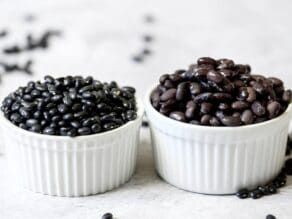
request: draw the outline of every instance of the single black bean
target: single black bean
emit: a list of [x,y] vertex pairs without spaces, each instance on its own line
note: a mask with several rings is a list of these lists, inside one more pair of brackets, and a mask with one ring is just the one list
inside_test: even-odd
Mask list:
[[205,92],[207,93],[202,93],[196,96],[195,95],[194,101],[197,103],[208,102],[212,102],[212,101],[214,98],[213,94],[209,92]]
[[191,119],[195,116],[196,110],[196,105],[192,105],[194,106],[187,107],[186,111],[185,112],[185,117],[189,119]]
[[177,120],[183,122],[185,122],[186,121],[184,113],[179,111],[174,111],[170,113],[169,117],[172,119]]
[[202,116],[200,121],[201,125],[210,125],[210,121],[212,118],[212,116],[208,114],[206,114]]
[[202,58],[198,58],[197,63],[199,65],[209,65],[216,66],[217,64],[216,60],[212,59],[214,58],[206,57],[200,57]]
[[202,105],[201,106],[200,111],[204,114],[208,114],[212,111],[213,107],[213,104],[212,103],[204,102],[200,104]]
[[17,113],[13,113],[10,117],[10,120],[14,123],[20,123],[22,120],[21,115]]
[[207,74],[207,79],[216,83],[221,83],[223,80],[223,76],[221,74],[214,70],[210,70]]
[[209,121],[210,125],[213,126],[220,126],[221,124],[219,120],[215,117],[212,117]]
[[239,126],[241,125],[241,121],[240,117],[228,116],[223,116],[221,119],[222,124],[224,124],[226,126]]
[[190,88],[190,93],[193,95],[197,95],[201,93],[201,89],[200,84],[196,83],[197,82],[192,82],[191,84],[190,82],[189,90]]
[[241,115],[241,121],[245,124],[252,124],[254,120],[254,116],[251,110],[248,109],[244,111]]
[[31,127],[37,125],[39,123],[37,119],[28,119],[26,122],[26,126],[29,127]]
[[87,135],[91,134],[91,129],[88,127],[84,127],[80,128],[77,130],[80,135]]
[[46,127],[43,131],[43,134],[51,135],[55,135],[56,132],[54,128],[50,127]]
[[189,86],[188,82],[180,82],[182,83],[178,84],[176,92],[176,99],[177,101],[181,101],[185,99],[186,98],[188,98],[188,86]]
[[258,199],[262,197],[263,195],[261,191],[257,189],[250,192],[250,197],[253,199]]
[[243,101],[236,101],[232,103],[231,107],[235,110],[240,110],[240,111],[248,108],[249,106],[249,104],[247,102]]
[[273,215],[270,214],[266,216],[266,219],[275,219],[277,218]]
[[113,219],[113,217],[112,213],[107,213],[103,215],[101,219]]
[[274,101],[272,102],[267,105],[267,109],[269,116],[270,119],[277,117],[280,113],[281,109],[281,104],[279,103],[280,102]]
[[176,91],[178,90],[175,89],[170,89],[168,90],[161,95],[160,98],[161,101],[167,101],[171,99],[174,99],[176,95]]
[[285,102],[290,103],[292,100],[292,91],[291,90],[288,90],[284,91],[284,92],[282,96],[282,100]]
[[265,115],[266,114],[266,110],[264,106],[259,101],[255,101],[251,106],[251,108],[254,114],[260,117]]
[[241,199],[245,199],[249,197],[249,191],[246,189],[242,189],[240,190],[236,193],[236,196]]

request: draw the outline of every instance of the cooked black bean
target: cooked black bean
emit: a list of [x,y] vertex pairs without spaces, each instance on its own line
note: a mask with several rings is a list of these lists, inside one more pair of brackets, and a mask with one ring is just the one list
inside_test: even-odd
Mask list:
[[254,120],[254,116],[251,110],[248,109],[244,111],[241,115],[241,121],[245,124],[252,124]]
[[168,90],[160,96],[160,100],[163,101],[167,101],[171,99],[174,99],[176,95],[176,91],[178,90],[175,89],[170,89]]
[[212,110],[213,106],[213,104],[212,103],[205,102],[201,103],[200,113],[201,112],[204,114],[210,114]]
[[179,84],[178,84],[176,92],[176,99],[177,101],[181,101],[187,98],[188,98],[188,88],[189,84],[187,82],[183,82]]
[[175,112],[171,112],[169,116],[171,118],[175,120],[181,121],[185,121],[185,116],[183,112],[177,111],[173,111]]
[[269,114],[269,118],[271,119],[276,117],[280,114],[281,110],[281,104],[279,102],[275,101],[272,102],[267,105],[267,110]]
[[235,110],[243,110],[248,108],[249,106],[249,104],[247,102],[243,101],[236,101],[232,103],[231,107]]
[[262,103],[258,101],[255,101],[251,106],[251,108],[254,114],[260,117],[264,115],[265,115],[266,111],[266,110]]
[[192,123],[199,120],[202,125],[211,125],[216,126],[220,125],[229,126],[237,126],[263,122],[281,115],[287,108],[291,101],[292,95],[291,90],[285,90],[283,82],[279,79],[275,78],[267,78],[261,75],[251,74],[251,69],[249,65],[235,64],[231,59],[222,59],[216,60],[209,57],[203,57],[198,59],[196,63],[189,66],[188,70],[178,70],[171,74],[165,74],[160,77],[158,86],[151,94],[151,102],[154,108],[161,113],[167,116],[172,112],[184,112],[184,122]]
[[224,124],[226,126],[239,126],[241,125],[241,121],[240,117],[234,116],[223,116],[221,119],[222,124]]
[[[128,122],[137,118],[135,96],[135,89],[131,87],[125,87],[119,88],[116,82],[104,83],[95,80],[91,77],[83,78],[78,76],[74,77],[70,76],[56,79],[50,76],[46,76],[44,82],[29,82],[26,87],[21,87],[4,99],[1,108],[6,118],[16,125],[24,129],[34,132],[43,134],[75,137],[76,136],[93,134],[102,132],[116,128]],[[176,99],[165,101],[166,106],[171,104],[170,102]],[[100,117],[109,118],[100,122]]]
[[215,70],[210,70],[207,74],[207,79],[216,83],[218,83],[222,82],[223,78],[223,76]]

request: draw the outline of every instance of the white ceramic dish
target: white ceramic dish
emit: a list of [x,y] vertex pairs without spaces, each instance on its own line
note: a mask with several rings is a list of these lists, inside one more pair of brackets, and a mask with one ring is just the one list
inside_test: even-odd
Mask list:
[[119,128],[106,132],[98,134],[72,138],[68,137],[37,134],[24,130],[14,125],[1,114],[0,121],[3,131],[4,142],[6,149],[8,163],[14,176],[16,181],[21,181],[25,187],[32,191],[50,195],[63,196],[83,196],[106,192],[115,188],[128,181],[134,173],[136,161],[139,138],[139,132],[144,111],[142,102],[137,99],[138,113],[137,119],[129,122]]
[[258,185],[266,183],[278,174],[282,168],[285,157],[288,129],[292,112],[292,108],[291,104],[285,113],[275,119],[261,123],[252,125],[237,127],[214,127],[193,125],[173,120],[161,114],[152,107],[150,100],[150,95],[153,88],[147,92],[145,99],[145,108],[150,126],[156,169],[159,175],[169,183],[179,188],[190,191],[207,194],[232,194],[243,188],[253,188]]

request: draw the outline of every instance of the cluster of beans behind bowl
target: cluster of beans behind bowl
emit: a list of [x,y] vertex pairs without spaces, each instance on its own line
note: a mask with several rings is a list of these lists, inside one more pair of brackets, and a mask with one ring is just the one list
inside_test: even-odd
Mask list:
[[187,70],[178,70],[172,74],[166,74],[161,76],[158,85],[151,95],[152,105],[156,110],[172,119],[187,123],[211,126],[239,126],[262,122],[276,117],[283,113],[291,101],[292,94],[291,90],[285,90],[283,83],[280,79],[272,77],[268,78],[261,75],[251,74],[251,69],[249,65],[235,64],[233,60],[227,59],[221,59],[217,60],[207,57],[203,57],[198,59],[196,63],[191,65]]
[[23,129],[42,134],[68,136],[73,137],[77,136],[94,134],[114,129],[132,120],[136,119],[137,115],[136,110],[135,89],[131,87],[119,87],[116,82],[107,83],[103,83],[90,77],[85,78],[78,76],[74,77],[70,76],[56,79],[50,76],[46,76],[43,82],[29,82],[26,87],[21,87],[4,99],[1,108],[6,118],[16,125]]

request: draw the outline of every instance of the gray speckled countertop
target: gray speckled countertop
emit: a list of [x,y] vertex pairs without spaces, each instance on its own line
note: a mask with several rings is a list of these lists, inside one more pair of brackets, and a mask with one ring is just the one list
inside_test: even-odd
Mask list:
[[[0,29],[5,26],[10,30],[11,36],[0,40],[0,47],[7,43],[21,40],[28,31],[38,33],[47,28],[54,28],[63,30],[63,37],[54,39],[49,50],[36,52],[11,58],[22,61],[29,57],[35,60],[33,80],[39,78],[46,74],[60,75],[65,74],[89,74],[106,81],[113,79],[124,85],[132,85],[137,88],[139,96],[143,96],[146,89],[163,73],[170,73],[179,68],[184,68],[200,56],[231,57],[238,62],[251,64],[255,72],[281,77],[288,86],[292,87],[292,46],[291,42],[292,28],[292,2],[288,0],[278,1],[256,0],[222,1],[201,1],[125,0],[121,1],[107,0],[54,0],[46,1],[0,0]],[[137,170],[132,180],[120,188],[104,194],[79,198],[63,198],[46,196],[29,192],[18,187],[10,179],[6,166],[5,155],[0,155],[0,219],[13,218],[65,218],[98,218],[105,212],[113,212],[117,219],[148,219],[179,218],[200,219],[211,218],[264,219],[267,214],[272,213],[280,219],[292,219],[292,176],[288,180],[288,184],[276,195],[263,198],[259,200],[240,200],[233,196],[212,196],[196,194],[180,190],[165,183],[155,174],[148,130],[142,129]],[[153,34],[155,39],[151,46],[153,53],[142,65],[131,62],[131,55],[143,48],[141,37],[145,33]],[[1,98],[15,87],[32,79],[21,74],[12,74],[4,77],[0,89]],[[143,15],[151,13],[158,19],[153,25],[143,24]],[[31,23],[24,22],[23,17],[30,13],[35,14],[36,20]],[[4,58],[0,53],[0,60]]]

